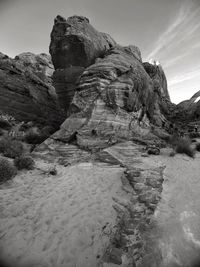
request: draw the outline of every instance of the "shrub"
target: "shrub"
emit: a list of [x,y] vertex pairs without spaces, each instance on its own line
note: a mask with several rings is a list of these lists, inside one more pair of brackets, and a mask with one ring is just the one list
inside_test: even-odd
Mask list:
[[181,138],[177,140],[176,147],[175,151],[178,153],[185,154],[191,157],[194,157],[194,150],[191,148],[190,143],[191,145],[190,140]]
[[0,183],[2,183],[8,180],[9,180],[14,177],[17,173],[17,171],[13,164],[11,163],[6,159],[0,158]]
[[196,150],[200,152],[200,143],[197,143],[196,146]]
[[7,137],[3,137],[0,141],[0,152],[3,153],[4,156],[12,158],[18,157],[22,155],[23,151],[23,146],[21,142]]
[[169,155],[170,157],[174,157],[175,155],[175,151],[173,151],[175,150],[171,151]]
[[198,132],[191,132],[189,135],[190,138],[196,138],[200,137],[200,133]]
[[7,130],[9,130],[12,126],[6,119],[0,118],[0,128]]
[[33,159],[32,158],[32,157],[25,155],[21,155],[23,156],[17,157],[14,159],[14,164],[17,168],[19,170],[25,169],[30,170],[34,169],[35,163]]
[[25,138],[24,136],[26,142],[30,144],[39,144],[43,142],[47,137],[46,135],[37,133],[32,130],[30,130],[25,134]]
[[57,170],[55,166],[49,170],[49,174],[53,175],[57,175]]
[[0,130],[0,135],[1,137],[4,133],[4,132],[1,128]]

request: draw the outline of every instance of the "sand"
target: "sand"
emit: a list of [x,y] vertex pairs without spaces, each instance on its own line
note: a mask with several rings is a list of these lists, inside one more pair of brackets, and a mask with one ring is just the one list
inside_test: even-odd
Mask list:
[[[57,176],[49,176],[38,170],[23,172],[16,176],[11,184],[0,189],[0,247],[1,259],[5,259],[13,266],[17,266],[58,267],[62,266],[69,267],[92,267],[97,266],[98,259],[104,252],[109,241],[110,232],[113,228],[116,222],[116,213],[112,206],[113,200],[121,190],[121,176],[124,170],[119,167],[109,167],[104,164],[94,165],[91,163],[83,163],[68,167],[59,166]],[[40,160],[37,165],[41,168],[46,169],[51,167]]]

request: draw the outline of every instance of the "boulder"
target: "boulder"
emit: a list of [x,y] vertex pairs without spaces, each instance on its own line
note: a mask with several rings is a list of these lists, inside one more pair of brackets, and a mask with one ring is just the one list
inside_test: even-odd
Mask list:
[[54,26],[51,35],[51,41],[49,49],[55,69],[56,70],[53,77],[54,83],[60,104],[65,111],[67,111],[74,95],[75,90],[77,81],[80,75],[83,73],[84,69],[94,63],[95,63],[96,58],[103,57],[106,51],[113,47],[117,46],[116,45],[115,41],[107,34],[99,32],[93,28],[88,19],[84,17],[80,16],[73,16],[68,18],[67,20],[61,16],[57,16],[54,22]]

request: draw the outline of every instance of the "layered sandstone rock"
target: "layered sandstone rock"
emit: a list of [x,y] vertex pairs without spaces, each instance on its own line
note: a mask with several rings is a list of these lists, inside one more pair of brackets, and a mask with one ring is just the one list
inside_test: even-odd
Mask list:
[[116,45],[115,41],[107,34],[96,31],[89,22],[88,18],[77,16],[69,17],[67,20],[61,16],[57,16],[54,22],[54,26],[51,35],[50,54],[51,54],[53,63],[56,70],[53,77],[56,90],[61,106],[67,111],[74,95],[75,90],[76,86],[76,82],[79,76],[83,73],[84,69],[94,63],[96,58],[104,56],[105,52]]
[[54,81],[57,93],[60,97],[61,103],[66,110],[69,116],[61,127],[60,131],[52,137],[67,142],[76,134],[76,140],[79,146],[86,148],[102,148],[115,141],[115,138],[131,138],[135,135],[149,135],[151,122],[160,126],[166,119],[163,112],[167,104],[164,102],[170,102],[167,86],[166,78],[161,67],[155,68],[153,64],[142,63],[141,53],[137,47],[133,46],[123,47],[117,44],[107,35],[98,32],[89,24],[89,20],[83,17],[72,16],[67,20],[57,15],[51,36],[50,51],[55,69],[54,76]]
[[29,53],[24,53],[19,55],[12,59],[1,53],[0,56],[0,110],[14,116],[17,120],[34,120],[49,124],[60,124],[64,118],[60,111],[54,87],[52,85],[51,75],[54,69],[49,56],[44,54],[36,55]]

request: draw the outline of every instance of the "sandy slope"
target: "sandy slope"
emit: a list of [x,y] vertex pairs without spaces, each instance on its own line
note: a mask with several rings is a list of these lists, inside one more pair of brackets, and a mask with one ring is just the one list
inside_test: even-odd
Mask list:
[[[102,255],[108,241],[109,230],[115,224],[116,214],[112,206],[113,202],[112,197],[121,191],[121,175],[124,169],[117,167],[113,167],[93,165],[89,163],[82,164],[64,168],[66,167],[59,166],[59,171],[57,176],[50,176],[43,174],[38,169],[31,172],[22,173],[15,178],[11,185],[0,189],[0,248],[1,258],[8,260],[12,266],[35,266],[39,267],[48,266],[58,267],[62,266],[69,267],[73,266],[88,267],[94,267],[97,263],[97,255]],[[45,168],[50,167],[40,161],[40,167]]]
[[[164,173],[164,179],[162,197],[154,216],[155,229],[148,233],[151,247],[154,239],[157,244],[153,250],[152,263],[148,258],[150,266],[168,267],[175,266],[179,267],[196,266],[200,266],[200,233],[199,229],[200,215],[200,200],[199,196],[200,192],[200,153],[197,153],[195,159],[194,159],[182,154],[176,154],[175,157],[169,157],[170,149],[163,149],[160,156],[158,158],[166,167]],[[151,157],[146,160],[157,162],[157,157]],[[161,257],[156,258],[156,254],[160,250]]]

